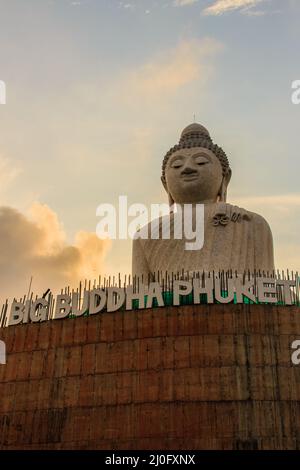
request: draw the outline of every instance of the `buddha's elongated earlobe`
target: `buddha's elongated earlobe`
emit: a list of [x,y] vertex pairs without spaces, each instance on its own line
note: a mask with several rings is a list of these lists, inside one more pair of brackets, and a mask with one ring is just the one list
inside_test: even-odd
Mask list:
[[219,202],[226,202],[227,198],[227,189],[229,182],[231,178],[231,170],[229,169],[228,171],[223,177],[221,185],[219,192],[218,197]]
[[171,212],[175,211],[174,210],[174,205],[175,203],[170,193],[168,193],[168,199],[169,205],[171,209]]
[[225,184],[224,177],[223,178],[220,190],[218,196],[218,201],[221,202],[226,202],[227,198],[227,185]]
[[164,188],[168,195],[168,200],[170,208],[171,207],[173,206],[175,201],[173,199],[170,193],[169,192],[165,179],[166,178],[161,177],[161,181],[164,187]]

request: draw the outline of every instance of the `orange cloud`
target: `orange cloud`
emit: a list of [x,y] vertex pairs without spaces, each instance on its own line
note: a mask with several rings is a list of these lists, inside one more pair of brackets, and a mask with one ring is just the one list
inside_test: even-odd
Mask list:
[[77,234],[73,245],[67,244],[65,233],[55,213],[48,206],[35,203],[30,209],[28,217],[24,215],[15,209],[8,207],[0,207],[0,289],[1,301],[8,297],[21,297],[27,292],[31,275],[33,278],[32,291],[39,296],[48,288],[55,292],[68,285],[75,287],[79,281],[86,278],[95,280],[103,271],[103,265],[105,256],[110,246],[110,241],[97,239],[96,234],[82,231]]
[[188,6],[193,4],[197,2],[199,0],[174,0],[174,1],[173,5],[177,7],[179,7]]
[[235,10],[242,9],[246,10],[246,9],[254,7],[260,3],[265,0],[216,0],[212,5],[208,7],[204,10],[204,14],[209,15],[220,15],[227,12]]
[[173,95],[180,89],[194,81],[205,83],[211,75],[212,67],[209,61],[223,46],[214,39],[208,38],[200,40],[196,39],[192,40],[183,40],[173,49],[165,51],[157,55],[151,60],[129,72],[122,78],[122,90],[121,97],[129,96],[131,100],[139,100],[146,97],[151,101],[155,98],[161,100]]

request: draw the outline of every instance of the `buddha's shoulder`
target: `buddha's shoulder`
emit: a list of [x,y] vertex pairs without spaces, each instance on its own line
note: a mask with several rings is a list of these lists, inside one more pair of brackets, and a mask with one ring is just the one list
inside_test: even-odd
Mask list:
[[269,233],[271,236],[271,229],[269,224],[265,218],[261,215],[257,213],[248,211],[252,218],[253,224],[253,225],[259,229],[264,231],[265,233]]
[[268,223],[265,218],[261,215],[255,212],[247,210],[247,209],[236,206],[232,204],[226,203],[226,210],[231,220],[232,218],[234,219],[237,215],[239,218],[239,220],[242,220],[246,222],[250,222],[253,225],[260,227],[264,227],[270,230],[270,227]]

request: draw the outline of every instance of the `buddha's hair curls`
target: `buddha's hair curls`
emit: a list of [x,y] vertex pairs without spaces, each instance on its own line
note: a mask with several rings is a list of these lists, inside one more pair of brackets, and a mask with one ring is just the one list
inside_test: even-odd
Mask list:
[[183,130],[179,143],[171,148],[164,157],[162,164],[162,178],[165,182],[165,172],[167,163],[171,155],[178,150],[182,149],[199,147],[208,149],[214,153],[221,163],[223,175],[227,175],[230,170],[229,162],[226,154],[221,147],[213,143],[209,133],[204,127],[198,124],[194,123],[189,126]]

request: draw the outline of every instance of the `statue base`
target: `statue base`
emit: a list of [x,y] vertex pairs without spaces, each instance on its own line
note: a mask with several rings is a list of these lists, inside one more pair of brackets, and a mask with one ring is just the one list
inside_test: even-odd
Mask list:
[[292,363],[292,342],[300,337],[300,308],[268,305],[219,305],[215,304],[157,308],[129,312],[105,313],[93,316],[16,326],[0,330],[0,339],[6,342],[8,364],[0,366],[0,449],[163,449],[300,449],[300,366]]

